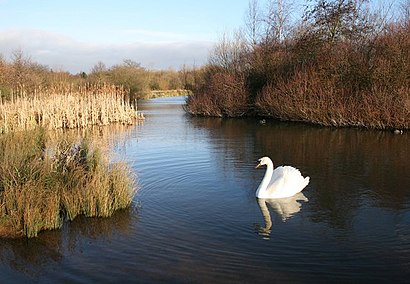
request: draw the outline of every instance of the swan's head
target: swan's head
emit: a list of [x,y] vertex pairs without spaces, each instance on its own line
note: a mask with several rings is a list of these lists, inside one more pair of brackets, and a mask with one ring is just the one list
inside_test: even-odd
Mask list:
[[258,163],[255,168],[258,168],[264,165],[268,165],[270,162],[272,165],[272,162],[270,158],[268,157],[263,157],[259,159],[258,158]]

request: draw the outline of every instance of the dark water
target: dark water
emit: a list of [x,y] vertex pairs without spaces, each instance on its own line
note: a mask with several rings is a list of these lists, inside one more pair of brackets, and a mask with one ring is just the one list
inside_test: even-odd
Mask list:
[[[148,100],[139,104],[147,118],[143,124],[130,128],[116,139],[115,152],[129,162],[138,174],[141,187],[132,209],[120,212],[108,219],[78,218],[60,231],[44,232],[38,238],[30,240],[0,240],[0,283],[6,283],[111,283],[115,282],[134,283],[359,283],[409,283],[410,273],[410,134],[396,135],[387,132],[324,128],[268,121],[264,125],[255,119],[237,120],[210,118],[194,118],[184,115],[181,98]],[[265,155],[270,156],[277,165],[292,164],[311,178],[311,182],[299,197],[280,201],[256,200],[255,191],[265,171],[254,169],[256,159]]]

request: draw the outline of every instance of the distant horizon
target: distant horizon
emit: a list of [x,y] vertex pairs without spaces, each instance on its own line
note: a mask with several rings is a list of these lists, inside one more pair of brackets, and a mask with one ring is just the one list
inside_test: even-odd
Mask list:
[[[38,0],[34,1],[12,0],[0,0],[0,8],[3,12],[0,21],[0,54],[9,62],[14,51],[20,50],[34,62],[44,65],[53,70],[59,70],[77,74],[82,72],[89,73],[98,62],[102,62],[109,68],[128,59],[139,63],[145,68],[152,70],[180,69],[184,65],[189,67],[200,66],[207,63],[210,52],[220,36],[226,32],[230,33],[242,27],[249,4],[249,0],[213,0],[193,3],[187,0],[168,1],[164,0],[148,1],[138,1],[120,0],[115,2],[103,0],[97,2],[80,0],[64,1]],[[296,14],[300,14],[307,1],[295,0]],[[260,8],[266,5],[267,0],[259,0]],[[392,0],[380,1],[386,3]]]
[[[65,50],[51,52],[46,50],[40,50],[30,53],[31,47],[27,49],[22,48],[21,45],[12,49],[8,52],[0,52],[0,56],[8,62],[12,62],[13,52],[22,52],[23,56],[31,60],[31,62],[42,65],[54,71],[59,71],[68,72],[72,74],[78,74],[83,72],[90,73],[93,67],[101,62],[108,68],[123,64],[127,60],[131,60],[139,64],[144,68],[150,70],[178,70],[185,66],[189,68],[200,67],[207,63],[209,53],[215,42],[195,42],[188,44],[173,42],[168,46],[165,44],[156,44],[136,43],[127,49],[120,46],[109,46],[101,48],[94,52],[88,50],[93,48],[89,46],[82,48],[83,54],[74,55],[68,46]],[[172,57],[162,53],[165,48],[169,52],[173,52]],[[184,51],[182,55],[177,49],[181,47],[180,51],[185,50],[193,50],[189,52]],[[71,58],[64,63],[58,63],[67,59],[67,55]],[[84,57],[88,57],[86,64],[82,61]],[[119,56],[113,58],[108,55],[114,54]],[[134,54],[142,56],[140,61]],[[193,52],[198,49],[200,52]]]

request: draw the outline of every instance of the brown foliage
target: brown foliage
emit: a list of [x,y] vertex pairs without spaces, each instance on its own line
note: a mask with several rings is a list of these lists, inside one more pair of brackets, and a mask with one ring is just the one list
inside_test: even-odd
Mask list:
[[386,90],[373,88],[371,93],[344,94],[342,89],[338,88],[336,80],[323,80],[318,73],[312,71],[296,74],[293,79],[287,82],[276,86],[268,85],[261,92],[256,101],[255,106],[257,110],[261,115],[274,117],[283,120],[300,121],[327,126],[354,126],[376,128],[380,129],[399,128],[410,128],[408,118],[410,114],[409,109],[410,104],[409,95],[410,88],[406,88],[400,89],[396,95],[386,95]]
[[210,75],[209,81],[197,92],[188,98],[186,110],[190,113],[196,115],[236,117],[245,115],[249,108],[248,103],[248,97],[245,85],[245,81],[243,78],[221,71]]
[[[308,122],[328,126],[353,126],[382,129],[410,129],[410,27],[406,25],[392,24],[377,36],[352,40],[342,39],[330,41],[324,41],[314,35],[303,33],[282,43],[255,46],[250,55],[250,65],[246,73],[229,75],[220,72],[219,68],[209,68],[203,88],[187,101],[187,108],[191,113],[204,115],[235,116],[250,114],[273,117],[277,119]],[[233,97],[241,99],[232,103]],[[238,106],[237,110],[231,109]]]
[[[255,107],[258,113],[265,116],[270,116],[284,120],[300,121],[329,126],[356,126],[382,129],[399,128],[410,128],[410,81],[401,71],[406,70],[409,59],[403,60],[398,64],[396,58],[403,55],[403,51],[399,55],[392,53],[393,58],[386,59],[380,56],[375,56],[368,60],[361,51],[354,50],[352,46],[338,45],[338,49],[333,48],[329,49],[324,48],[315,65],[308,68],[302,68],[287,78],[279,81],[271,82],[264,86],[257,97]],[[327,55],[328,61],[320,57]],[[385,48],[383,52],[389,52]],[[340,51],[336,56],[336,51]]]

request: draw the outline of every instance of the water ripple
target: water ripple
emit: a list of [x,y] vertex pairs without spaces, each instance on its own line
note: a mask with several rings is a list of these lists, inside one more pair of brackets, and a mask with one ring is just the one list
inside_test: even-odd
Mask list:
[[[136,196],[138,210],[118,215],[114,218],[93,220],[98,225],[90,226],[90,221],[86,221],[66,237],[58,232],[46,232],[37,240],[24,240],[16,245],[6,242],[2,243],[0,274],[7,276],[4,282],[29,278],[27,282],[66,282],[213,283],[381,283],[405,283],[410,278],[410,215],[408,179],[409,166],[408,157],[396,153],[409,153],[408,144],[400,142],[397,137],[352,129],[327,129],[292,124],[269,122],[262,126],[256,120],[210,119],[185,117],[181,107],[182,100],[167,99],[141,103],[140,107],[147,109],[145,123],[138,125],[119,151],[137,172],[141,189]],[[273,156],[277,164],[292,164],[311,177],[311,182],[303,192],[308,200],[281,215],[273,201],[268,207],[271,225],[263,237],[259,234],[267,219],[255,195],[255,189],[265,173],[254,169],[254,160],[265,155]],[[35,276],[20,276],[36,269]],[[67,228],[75,228],[75,221]]]

